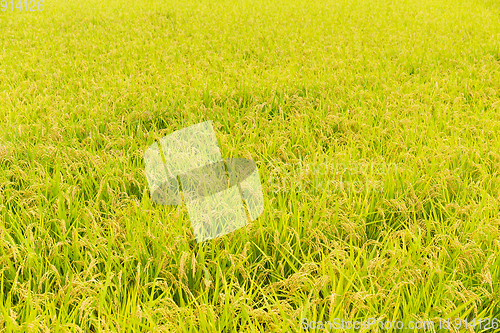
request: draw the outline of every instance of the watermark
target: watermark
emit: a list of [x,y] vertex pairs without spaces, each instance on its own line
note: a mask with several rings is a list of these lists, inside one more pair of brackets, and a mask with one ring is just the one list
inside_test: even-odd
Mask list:
[[160,139],[158,143],[153,144],[145,151],[145,169],[151,197],[154,202],[165,205],[181,205],[183,201],[187,208],[196,239],[200,242],[227,234],[246,225],[250,221],[257,219],[264,210],[264,203],[259,173],[253,160],[237,158],[223,160],[211,122],[207,121],[177,131]]
[[380,193],[384,191],[384,177],[390,174],[398,173],[400,167],[395,163],[389,163],[369,161],[352,161],[348,163],[340,162],[307,163],[299,162],[293,164],[289,163],[283,163],[279,161],[270,161],[269,164],[270,171],[268,175],[268,184],[274,193],[281,192],[310,192],[331,194],[342,192],[352,192],[356,193],[371,192],[375,192]]
[[460,318],[441,320],[437,323],[431,320],[417,321],[402,321],[400,320],[386,321],[374,318],[363,319],[351,321],[335,318],[330,321],[314,321],[303,318],[300,323],[301,330],[323,330],[327,331],[338,330],[371,330],[375,328],[389,330],[414,330],[433,331],[436,329],[458,330],[462,329],[485,330],[491,330],[500,328],[500,318],[485,318],[468,320]]
[[22,11],[33,12],[42,11],[45,9],[44,4],[44,0],[21,0],[17,1],[9,0],[11,1],[4,0],[0,0],[0,11]]

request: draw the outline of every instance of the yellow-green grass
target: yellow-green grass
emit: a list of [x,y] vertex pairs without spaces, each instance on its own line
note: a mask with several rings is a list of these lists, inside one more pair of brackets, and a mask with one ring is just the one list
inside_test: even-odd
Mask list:
[[[0,11],[0,330],[5,332],[128,331],[159,332],[281,332],[300,331],[303,317],[311,321],[377,319],[383,320],[500,319],[500,6],[497,0],[466,0],[224,1],[45,1],[44,12]],[[150,201],[144,169],[143,151],[157,139],[173,131],[208,119],[213,121],[223,156],[256,159],[263,186],[266,208],[262,216],[243,229],[211,241],[196,244],[185,207],[159,206]]]

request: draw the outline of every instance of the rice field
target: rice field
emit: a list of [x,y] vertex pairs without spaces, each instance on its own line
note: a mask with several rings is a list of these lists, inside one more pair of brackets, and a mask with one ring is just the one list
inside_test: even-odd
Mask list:
[[[2,1],[0,8],[0,332],[500,332],[500,3],[496,0],[308,0],[212,0],[62,1],[41,1],[43,10],[17,9],[18,2]],[[259,171],[265,202],[264,214],[244,228],[212,240],[196,243],[186,206],[160,206],[151,200],[144,169],[144,151],[153,143],[172,132],[211,119],[223,157],[253,158]],[[353,322],[370,319],[382,322],[404,321],[404,329],[384,326],[323,328],[318,322]],[[434,328],[409,328],[409,322],[435,322]]]

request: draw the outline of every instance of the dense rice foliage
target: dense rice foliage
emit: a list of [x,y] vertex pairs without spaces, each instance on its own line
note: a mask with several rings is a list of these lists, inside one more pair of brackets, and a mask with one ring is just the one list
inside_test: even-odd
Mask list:
[[[44,12],[0,11],[0,330],[5,332],[128,331],[280,332],[301,331],[301,318],[312,320],[377,318],[387,320],[419,320],[500,318],[500,6],[497,0],[347,0],[341,1],[297,0],[115,1],[79,0],[70,2],[46,0]],[[144,170],[144,150],[157,139],[177,129],[212,119],[224,157],[254,158],[259,168],[267,208],[261,217],[243,229],[212,241],[196,244],[185,207],[159,206],[150,201]]]

